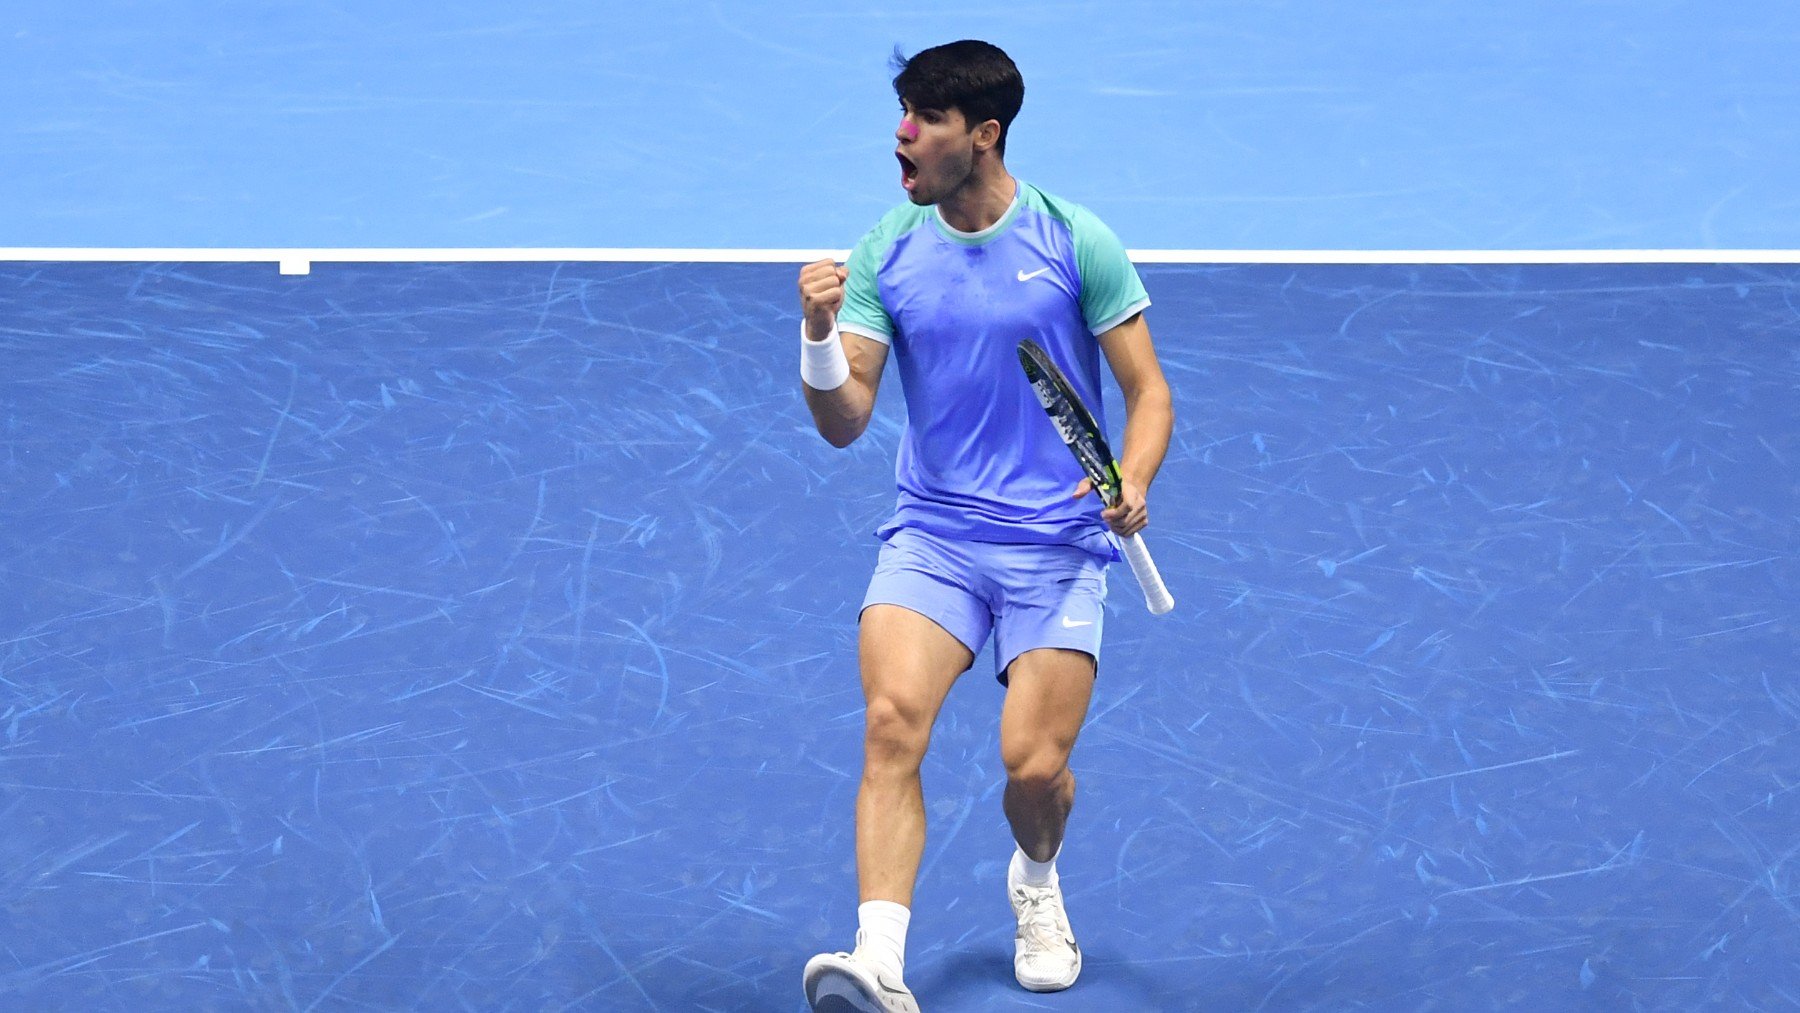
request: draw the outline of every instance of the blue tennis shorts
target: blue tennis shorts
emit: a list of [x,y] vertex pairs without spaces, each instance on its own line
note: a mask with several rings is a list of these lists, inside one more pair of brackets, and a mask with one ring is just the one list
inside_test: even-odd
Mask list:
[[995,636],[996,678],[1006,685],[1008,667],[1019,655],[1038,648],[1063,648],[1087,653],[1098,662],[1102,634],[1106,561],[1085,549],[1066,545],[984,543],[947,539],[908,527],[894,532],[883,545],[863,605],[894,604],[922,614],[944,628],[974,653],[979,653],[991,633]]

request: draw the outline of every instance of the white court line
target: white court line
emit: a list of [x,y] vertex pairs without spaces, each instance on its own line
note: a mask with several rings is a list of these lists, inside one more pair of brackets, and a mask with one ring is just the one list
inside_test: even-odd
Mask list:
[[[837,249],[576,248],[280,248],[41,247],[35,248],[0,248],[0,262],[110,262],[277,263],[283,274],[307,274],[314,263],[462,263],[573,262],[801,263],[828,257],[842,261],[849,251]],[[1171,250],[1139,249],[1126,252],[1138,264],[1369,264],[1800,264],[1800,249],[1529,250]]]

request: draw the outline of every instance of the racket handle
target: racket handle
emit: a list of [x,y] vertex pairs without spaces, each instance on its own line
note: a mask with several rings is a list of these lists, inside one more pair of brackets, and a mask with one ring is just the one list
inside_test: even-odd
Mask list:
[[1147,608],[1154,615],[1164,615],[1173,609],[1174,601],[1141,537],[1136,534],[1120,539],[1125,557],[1144,594]]

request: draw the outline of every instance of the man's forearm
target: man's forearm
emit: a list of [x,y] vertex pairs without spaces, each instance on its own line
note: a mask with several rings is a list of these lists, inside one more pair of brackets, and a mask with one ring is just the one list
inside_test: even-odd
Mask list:
[[1143,490],[1148,490],[1165,458],[1172,433],[1173,421],[1172,400],[1167,386],[1159,385],[1156,390],[1140,392],[1126,401],[1126,424],[1120,466],[1122,476]]
[[853,379],[830,391],[820,391],[802,383],[805,399],[819,433],[834,447],[843,448],[855,441],[865,430],[872,411],[872,397],[860,383]]

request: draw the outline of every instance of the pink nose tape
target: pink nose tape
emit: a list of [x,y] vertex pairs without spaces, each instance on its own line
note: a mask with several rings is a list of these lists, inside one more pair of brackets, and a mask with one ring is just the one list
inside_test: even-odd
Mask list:
[[900,124],[900,133],[910,140],[916,140],[920,133],[917,125],[909,120],[903,119]]

